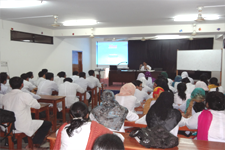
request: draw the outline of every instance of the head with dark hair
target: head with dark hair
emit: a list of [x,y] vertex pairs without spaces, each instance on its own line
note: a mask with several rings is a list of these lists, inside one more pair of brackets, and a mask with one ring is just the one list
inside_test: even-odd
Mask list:
[[210,109],[219,111],[224,110],[225,110],[225,95],[223,93],[214,91],[213,92],[209,92],[207,95],[206,100],[206,106]]
[[218,79],[214,77],[212,77],[209,82],[211,83],[209,84],[215,84],[213,85],[219,86]]
[[84,72],[80,72],[79,75],[79,77],[85,78],[86,77],[86,73]]
[[53,81],[54,79],[54,74],[50,72],[46,73],[46,79],[49,80]]
[[185,83],[179,83],[177,87],[178,93],[178,95],[182,100],[186,100],[186,93],[185,92],[187,88]]
[[154,89],[156,87],[160,87],[164,89],[164,91],[171,92],[172,92],[169,88],[168,84],[168,80],[163,77],[164,78],[159,78],[155,80],[154,85]]
[[205,108],[205,104],[206,103],[202,102],[197,103],[199,102],[195,102],[193,106],[193,108],[196,113],[199,112],[203,111]]
[[182,79],[182,83],[186,83],[184,84],[189,83],[190,83],[190,81],[188,77]]
[[64,82],[68,81],[66,82],[71,82],[72,84],[73,80],[70,78],[66,78],[62,81]]
[[45,75],[48,71],[48,69],[42,69],[42,71]]
[[124,145],[120,138],[116,135],[112,134],[106,134],[99,136],[95,141],[93,145],[92,150],[124,150]]
[[208,84],[208,78],[207,74],[204,73],[200,75],[200,80],[206,83],[207,86]]
[[60,72],[56,75],[59,76],[61,78],[65,78],[66,77],[66,73],[63,71]]
[[9,74],[8,76],[7,72],[1,72],[1,74],[5,74],[7,77],[7,79],[10,79]]
[[27,72],[27,74],[29,78],[33,78],[33,72],[29,71],[31,72]]
[[137,90],[138,88],[141,92],[143,87],[142,86],[142,82],[140,80],[136,80],[132,82],[135,86]]
[[85,103],[78,101],[71,105],[69,112],[71,119],[70,126],[67,127],[66,131],[69,137],[72,137],[73,135],[73,131],[78,128],[82,126],[83,124],[89,120],[89,111],[87,105]]
[[45,73],[41,71],[38,73],[39,79],[41,77],[45,78]]
[[23,75],[22,73],[20,77],[24,80],[27,80],[28,82],[29,78],[28,75],[26,73],[23,73]]
[[78,75],[78,71],[74,71],[73,74],[74,75]]
[[89,76],[94,76],[95,75],[94,70],[89,70],[88,72]]
[[0,74],[1,78],[1,82],[2,84],[6,84],[7,80],[7,75],[3,73]]
[[11,89],[21,89],[23,86],[23,79],[19,77],[15,77],[11,78],[9,82],[11,87],[13,88]]

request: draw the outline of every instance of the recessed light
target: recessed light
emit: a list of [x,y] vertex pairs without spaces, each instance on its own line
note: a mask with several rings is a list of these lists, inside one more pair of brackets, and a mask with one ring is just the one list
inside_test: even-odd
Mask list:
[[159,35],[155,36],[156,38],[157,39],[176,39],[183,38],[187,38],[187,36],[173,35]]
[[41,5],[46,3],[45,1],[35,0],[19,0],[21,1],[15,0],[1,0],[0,3],[0,8],[16,8],[29,7]]
[[74,20],[66,21],[62,23],[64,26],[76,26],[89,25],[93,25],[97,24],[97,21],[95,20],[87,19],[85,20]]
[[[192,21],[197,20],[195,19],[199,16],[197,14],[195,15],[182,15],[176,16],[174,17],[174,21]],[[216,20],[220,18],[219,15],[202,15],[205,20]]]

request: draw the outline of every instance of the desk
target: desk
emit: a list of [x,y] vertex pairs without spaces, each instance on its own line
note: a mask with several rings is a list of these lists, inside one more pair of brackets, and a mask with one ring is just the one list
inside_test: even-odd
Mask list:
[[54,133],[55,132],[57,128],[57,103],[62,102],[62,112],[63,122],[66,122],[65,106],[65,96],[54,96],[44,95],[40,95],[41,97],[42,98],[38,100],[38,102],[49,103],[53,104],[53,123],[52,128]]
[[[125,82],[123,83],[131,82],[137,79],[138,74],[141,73],[145,73],[145,71],[133,70],[113,70],[109,71],[109,86],[113,84],[113,82]],[[154,71],[152,72],[151,73],[151,74],[153,78],[157,78],[158,76],[162,71]]]
[[[165,150],[221,150],[225,149],[225,143],[216,142],[204,141],[188,139],[183,138],[179,138],[179,143],[178,147],[171,148]],[[165,149],[147,148],[146,148],[138,143],[135,139],[129,136],[129,133],[121,133],[124,137],[125,138],[124,142],[124,146],[126,150],[163,150]],[[56,134],[54,133],[47,137],[48,141],[49,139],[50,145],[50,149],[52,150],[54,147],[55,142],[56,138]]]
[[46,120],[49,121],[49,104],[44,103],[40,103],[41,106],[40,109],[37,109],[31,108],[31,113],[35,113],[35,119],[41,119],[39,117],[39,113],[43,111],[46,111]]

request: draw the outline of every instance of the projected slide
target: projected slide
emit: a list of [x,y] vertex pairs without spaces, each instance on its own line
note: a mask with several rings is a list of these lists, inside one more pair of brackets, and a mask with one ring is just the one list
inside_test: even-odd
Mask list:
[[[128,62],[128,42],[100,42],[96,43],[96,62],[97,65],[117,65],[121,62]],[[126,63],[122,63],[120,64],[127,65],[127,63]]]

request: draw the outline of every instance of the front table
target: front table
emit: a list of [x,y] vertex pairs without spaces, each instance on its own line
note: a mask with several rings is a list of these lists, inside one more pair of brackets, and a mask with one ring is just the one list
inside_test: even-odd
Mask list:
[[38,100],[38,102],[49,103],[53,104],[53,127],[52,125],[53,132],[55,132],[57,128],[57,103],[63,102],[62,103],[62,112],[63,122],[66,122],[65,106],[65,96],[54,96],[44,95],[40,95],[41,97],[42,98]]

